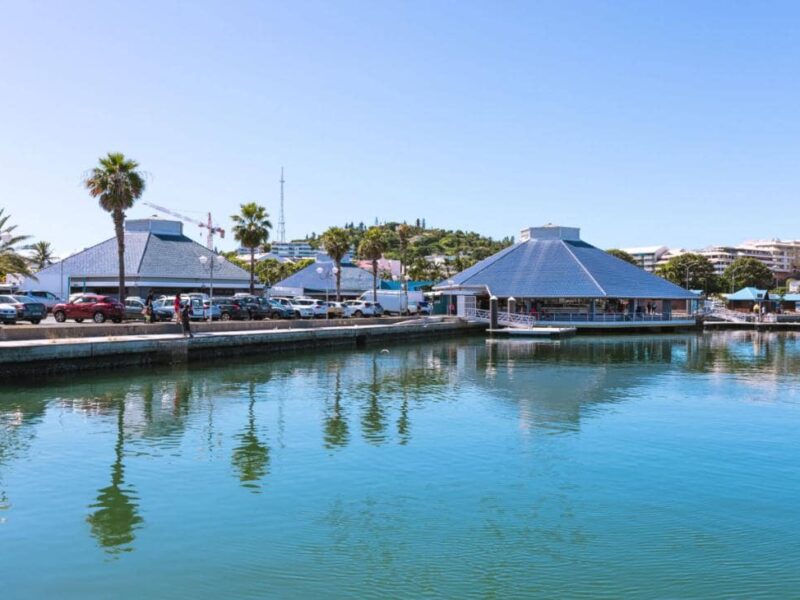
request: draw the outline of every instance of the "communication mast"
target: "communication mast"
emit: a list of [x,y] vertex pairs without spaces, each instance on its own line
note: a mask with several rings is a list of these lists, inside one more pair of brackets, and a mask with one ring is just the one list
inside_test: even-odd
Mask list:
[[282,166],[281,170],[280,189],[280,208],[278,228],[278,232],[279,242],[285,243],[285,225],[284,202],[284,170]]
[[206,245],[209,250],[214,251],[213,235],[217,234],[223,239],[225,235],[225,230],[213,224],[212,216],[209,211],[206,223],[180,214],[169,209],[147,202],[142,203],[168,215],[175,217],[185,222],[196,225],[207,230],[207,238]]

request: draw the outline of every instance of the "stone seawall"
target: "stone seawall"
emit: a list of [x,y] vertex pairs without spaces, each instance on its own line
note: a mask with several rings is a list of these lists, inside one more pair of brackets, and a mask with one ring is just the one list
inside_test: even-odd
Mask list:
[[392,324],[267,330],[199,333],[191,340],[175,334],[134,335],[85,339],[33,340],[0,343],[0,380],[21,377],[41,377],[52,374],[93,370],[105,370],[159,364],[175,364],[216,357],[229,357],[245,354],[276,352],[305,348],[332,347],[359,348],[376,342],[387,343],[418,338],[447,336],[483,331],[485,326],[467,323],[454,319],[406,321]]

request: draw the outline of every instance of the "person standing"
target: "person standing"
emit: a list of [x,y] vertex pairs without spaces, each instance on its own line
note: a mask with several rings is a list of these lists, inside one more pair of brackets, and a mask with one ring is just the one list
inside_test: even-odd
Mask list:
[[176,323],[181,323],[181,296],[180,292],[177,292],[174,301],[173,306],[175,317]]
[[153,305],[154,299],[152,291],[148,293],[145,303],[145,323],[153,323]]
[[180,310],[180,321],[182,325],[183,333],[184,337],[188,337],[192,338],[194,337],[190,327],[190,318],[192,313],[191,302],[189,301],[184,304],[184,305]]

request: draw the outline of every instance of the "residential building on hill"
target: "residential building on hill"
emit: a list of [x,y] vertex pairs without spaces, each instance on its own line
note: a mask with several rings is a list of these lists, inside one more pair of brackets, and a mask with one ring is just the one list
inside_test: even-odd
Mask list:
[[639,266],[648,272],[654,272],[659,260],[669,249],[665,246],[648,246],[644,247],[624,248],[623,251],[629,254],[636,259]]

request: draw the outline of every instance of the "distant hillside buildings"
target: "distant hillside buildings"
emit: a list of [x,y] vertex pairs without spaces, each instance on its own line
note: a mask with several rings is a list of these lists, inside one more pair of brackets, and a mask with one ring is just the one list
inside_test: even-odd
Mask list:
[[773,273],[777,281],[783,281],[800,271],[800,240],[791,240],[787,241],[775,239],[773,240],[758,240],[748,241],[736,246],[711,246],[695,251],[678,248],[669,248],[665,246],[653,246],[622,249],[634,257],[642,268],[649,272],[653,272],[660,266],[666,264],[671,258],[690,252],[706,256],[714,267],[716,273],[720,275],[738,258],[753,258],[765,264]]

